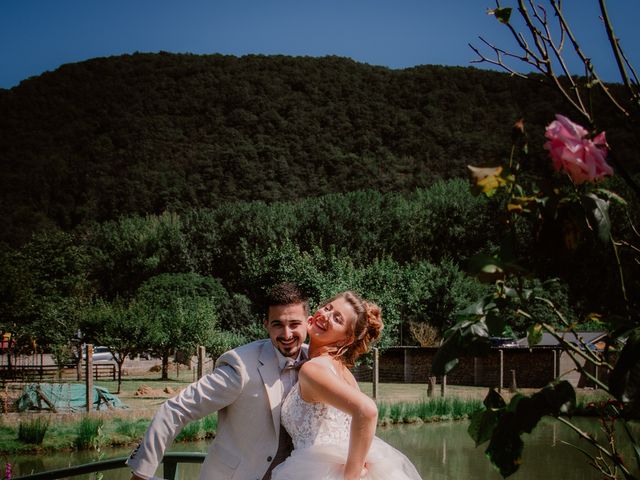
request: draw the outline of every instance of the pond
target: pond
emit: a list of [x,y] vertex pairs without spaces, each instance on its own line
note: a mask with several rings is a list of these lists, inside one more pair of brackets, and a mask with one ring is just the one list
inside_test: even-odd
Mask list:
[[[502,478],[483,455],[486,444],[476,448],[466,431],[469,422],[445,422],[441,423],[384,427],[378,429],[378,436],[402,451],[412,460],[425,480],[464,480],[468,479],[497,480]],[[584,455],[564,442],[579,443],[581,447],[587,446],[571,430],[555,421],[549,419],[543,421],[531,435],[525,435],[525,446],[522,465],[519,471],[509,478],[516,480],[560,479],[565,480],[597,480],[603,477],[587,465]],[[65,452],[67,453],[8,457],[0,457],[0,466],[9,460],[14,466],[14,476],[96,461],[96,452]],[[207,451],[207,441],[175,444],[172,451]],[[199,465],[180,465],[180,479],[187,480],[196,479]],[[104,472],[104,480],[129,480],[129,472],[125,469]],[[597,435],[599,431],[598,422],[588,419],[577,419],[581,427]],[[105,452],[104,459],[127,455],[131,449],[109,449]],[[626,457],[632,456],[630,445],[625,441]],[[640,425],[635,424],[634,429],[636,436],[640,435]]]

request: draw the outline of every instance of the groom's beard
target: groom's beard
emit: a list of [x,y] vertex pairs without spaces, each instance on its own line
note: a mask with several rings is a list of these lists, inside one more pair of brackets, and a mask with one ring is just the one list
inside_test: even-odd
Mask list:
[[297,357],[297,356],[302,344],[299,339],[295,338],[289,342],[279,338],[276,340],[277,348],[283,356],[288,357]]

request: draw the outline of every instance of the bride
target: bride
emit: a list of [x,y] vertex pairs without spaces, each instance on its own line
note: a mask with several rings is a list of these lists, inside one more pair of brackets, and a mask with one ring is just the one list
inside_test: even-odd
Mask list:
[[329,300],[308,320],[309,348],[309,360],[300,368],[298,381],[282,404],[281,417],[283,425],[292,437],[294,449],[291,455],[272,472],[272,480],[350,480],[363,478],[369,480],[421,480],[417,470],[403,454],[374,435],[377,422],[377,408],[375,402],[360,391],[354,377],[348,369],[362,353],[366,352],[370,343],[378,338],[383,325],[379,307],[362,299],[355,293],[346,291]]

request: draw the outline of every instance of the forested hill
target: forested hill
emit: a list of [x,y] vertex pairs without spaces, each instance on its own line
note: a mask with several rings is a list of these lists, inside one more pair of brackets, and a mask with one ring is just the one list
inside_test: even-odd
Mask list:
[[66,65],[55,71],[24,81],[12,90],[0,90],[0,212],[4,225],[0,239],[18,244],[31,230],[54,224],[66,229],[85,221],[110,219],[119,215],[215,206],[220,202],[237,199],[281,200],[356,190],[406,191],[429,185],[436,179],[465,175],[465,164],[491,164],[508,156],[511,124],[519,117],[525,117],[530,134],[536,136],[533,152],[541,148],[543,127],[563,105],[554,92],[534,82],[518,81],[504,74],[468,68],[425,66],[396,71],[336,57],[234,56],[158,54],[125,55]]

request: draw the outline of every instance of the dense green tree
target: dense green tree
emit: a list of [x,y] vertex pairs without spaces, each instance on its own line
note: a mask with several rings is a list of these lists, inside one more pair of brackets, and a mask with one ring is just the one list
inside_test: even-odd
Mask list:
[[33,236],[30,241],[17,250],[5,246],[1,249],[0,266],[3,280],[0,284],[2,295],[1,305],[3,330],[12,333],[19,346],[27,351],[51,349],[58,353],[57,360],[61,363],[67,363],[71,356],[71,347],[69,343],[75,336],[78,329],[80,310],[91,294],[90,286],[86,277],[88,258],[86,251],[73,235],[56,230],[51,230]]
[[142,352],[151,342],[151,332],[154,325],[151,321],[147,307],[134,301],[117,298],[109,302],[99,299],[84,309],[80,326],[83,333],[83,337],[86,342],[108,347],[117,364],[117,377],[118,385],[116,393],[120,393],[122,380],[122,368],[127,356]]
[[84,239],[91,253],[91,279],[100,295],[108,300],[119,296],[130,298],[142,283],[155,275],[170,272],[185,272],[191,270],[189,254],[181,230],[181,223],[178,215],[166,213],[158,216],[141,216],[123,217],[117,220],[94,225]]
[[227,293],[217,280],[195,274],[162,274],[151,278],[143,283],[136,293],[136,300],[149,317],[149,325],[148,348],[162,358],[162,380],[168,379],[169,356],[181,352],[189,358],[194,354],[198,345],[210,345],[217,332],[218,315],[217,310],[220,305],[220,298],[224,299]]

